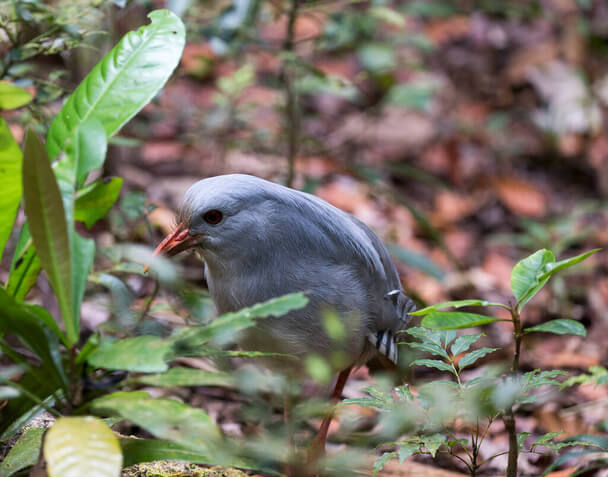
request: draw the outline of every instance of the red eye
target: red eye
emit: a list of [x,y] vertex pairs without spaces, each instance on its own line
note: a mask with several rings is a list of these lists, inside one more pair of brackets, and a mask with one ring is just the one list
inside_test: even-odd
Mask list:
[[203,217],[206,222],[212,225],[216,225],[217,224],[222,220],[223,216],[221,212],[217,210],[211,210],[207,212],[206,212]]

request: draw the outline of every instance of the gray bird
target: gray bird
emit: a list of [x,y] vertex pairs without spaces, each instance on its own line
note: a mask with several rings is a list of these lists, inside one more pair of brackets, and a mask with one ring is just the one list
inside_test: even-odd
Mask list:
[[[243,336],[240,345],[245,349],[292,354],[301,357],[314,353],[327,357],[338,351],[344,359],[332,398],[339,399],[344,385],[352,368],[363,364],[378,353],[397,364],[396,333],[407,326],[415,304],[403,293],[397,271],[385,247],[373,231],[357,219],[314,196],[248,175],[230,174],[205,179],[196,183],[187,191],[175,230],[161,242],[155,252],[173,255],[187,249],[196,248],[204,259],[206,278],[211,296],[219,313],[231,312],[288,293],[304,291],[309,299],[308,305],[285,316],[261,320]],[[338,342],[328,337],[322,317],[331,311],[340,318],[346,337]],[[330,418],[323,422],[316,444],[324,445]]]

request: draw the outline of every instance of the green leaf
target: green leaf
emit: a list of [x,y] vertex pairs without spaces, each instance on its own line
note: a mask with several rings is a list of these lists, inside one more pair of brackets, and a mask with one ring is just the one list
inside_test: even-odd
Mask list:
[[434,355],[443,357],[447,359],[449,357],[446,351],[438,346],[434,344],[430,343],[425,343],[407,342],[406,344],[411,347],[417,349],[428,352]]
[[547,332],[557,334],[571,334],[586,337],[586,329],[582,324],[574,320],[566,319],[556,319],[531,327],[524,329],[524,333],[537,332]]
[[517,433],[517,443],[519,452],[521,452],[523,448],[525,441],[531,434],[530,432],[520,432],[522,433]]
[[121,476],[122,460],[122,454],[118,440],[112,431],[101,419],[90,416],[83,417],[60,417],[48,431],[44,439],[43,452],[47,465],[46,469],[49,477],[79,477],[93,474],[97,477],[117,477]]
[[17,109],[29,103],[32,99],[32,94],[25,90],[7,81],[0,81],[0,109]]
[[90,409],[94,412],[117,415],[129,420],[152,434],[159,439],[167,439],[194,450],[208,453],[212,455],[221,436],[219,429],[215,423],[203,410],[192,407],[172,399],[154,399],[144,392],[118,392],[97,399],[91,402]]
[[252,326],[256,323],[253,319],[271,316],[280,317],[293,310],[307,306],[308,300],[303,293],[292,293],[257,304],[249,308],[244,308],[236,312],[225,314],[213,320],[210,324],[203,327],[188,328],[176,334],[173,338],[176,348],[176,352],[181,355],[187,353],[187,349],[195,349],[213,339],[220,342],[233,342],[237,332]]
[[235,386],[235,379],[231,374],[220,372],[212,372],[200,369],[182,368],[175,367],[163,374],[158,374],[139,377],[133,380],[140,384],[144,384],[152,386],[168,387],[189,386],[218,386],[231,388]]
[[397,452],[399,460],[399,463],[402,464],[404,460],[408,458],[418,451],[420,446],[417,444],[407,444],[407,443],[400,446],[398,451]]
[[453,374],[457,374],[456,373],[452,366],[445,362],[440,360],[422,359],[417,359],[412,362],[409,366],[418,365],[435,368],[443,371],[447,371]]
[[91,71],[70,97],[51,125],[47,139],[47,149],[51,158],[56,158],[65,147],[67,140],[71,137],[78,126],[89,118],[95,118],[101,122],[108,138],[114,134],[131,118],[152,99],[163,86],[179,62],[185,41],[185,31],[183,23],[178,17],[168,10],[156,10],[149,14],[150,24],[128,33],[122,39]]
[[72,231],[72,242],[72,299],[74,323],[74,328],[78,334],[80,327],[80,313],[81,305],[84,295],[88,276],[93,267],[93,263],[95,255],[95,243],[93,239],[81,237],[76,231]]
[[577,256],[566,259],[552,263],[547,264],[545,268],[546,271],[538,278],[539,281],[546,280],[555,273],[566,268],[568,268],[581,262],[590,256],[596,253],[602,249],[597,248],[584,253]]
[[187,447],[173,442],[157,440],[130,438],[123,438],[119,440],[123,455],[125,467],[140,463],[161,460],[176,460],[196,463],[209,464],[215,464],[214,456],[211,456],[194,451]]
[[79,125],[76,129],[66,150],[66,154],[75,158],[76,165],[74,187],[77,188],[81,187],[90,172],[96,169],[101,168],[106,158],[107,144],[107,137],[102,123],[96,117],[91,117]]
[[460,336],[456,339],[451,347],[451,352],[453,356],[455,356],[468,350],[472,344],[479,340],[485,334],[480,333],[478,334],[468,335],[464,335]]
[[506,321],[500,319],[484,315],[464,312],[448,312],[434,311],[429,314],[422,320],[421,324],[426,327],[443,330],[469,328],[499,321]]
[[479,359],[487,355],[488,354],[497,350],[497,348],[485,348],[485,347],[473,351],[468,353],[459,360],[458,364],[459,370],[461,370],[468,366],[472,365],[474,363]]
[[43,436],[46,429],[44,428],[31,427],[25,429],[20,437],[0,464],[0,475],[6,477],[10,477],[14,474],[20,471],[36,464],[38,459]]
[[501,303],[489,302],[484,300],[474,299],[469,299],[465,300],[452,301],[444,302],[429,306],[409,314],[416,316],[426,315],[434,311],[450,307],[459,308],[467,306],[499,306],[504,308],[508,308],[507,306]]
[[546,266],[550,263],[555,262],[555,258],[552,252],[544,249],[538,251],[516,264],[512,271],[511,278],[511,286],[513,294],[517,300],[520,309],[541,289],[548,280],[549,276],[547,276],[541,280],[540,278],[546,270]]
[[64,372],[61,355],[60,356],[58,338],[38,317],[39,307],[29,307],[18,303],[0,286],[0,334],[15,334],[29,350],[39,357],[43,369],[47,374],[46,378],[56,386],[60,386],[67,391],[67,378]]
[[433,458],[434,458],[438,449],[443,445],[447,443],[447,439],[445,435],[438,433],[429,435],[421,436],[422,442],[423,440],[424,445],[430,453]]
[[396,245],[388,243],[387,248],[393,257],[405,264],[422,271],[428,275],[442,281],[445,274],[444,271],[429,258],[422,254],[410,251]]
[[63,317],[68,339],[73,344],[78,341],[78,333],[72,307],[72,266],[67,226],[64,208],[59,189],[48,158],[43,145],[32,131],[28,129],[25,145],[23,165],[23,184],[24,206],[29,223],[30,232],[41,263],[47,274],[50,283],[56,296]]
[[78,221],[84,222],[87,228],[89,228],[105,215],[118,199],[123,182],[123,178],[113,178],[95,181],[79,191],[75,203],[74,219]]
[[[0,190],[2,190],[2,194],[0,194],[0,262],[7,241],[11,233],[16,216],[22,193],[21,169],[22,163],[22,153],[17,143],[14,139],[6,122],[3,118],[0,118]],[[0,88],[3,83],[0,81]]]
[[593,384],[596,386],[603,384],[608,384],[608,369],[602,366],[596,365],[589,368],[589,374],[584,373],[580,375],[568,379],[561,385],[561,389],[562,388],[583,384]]
[[380,472],[387,463],[394,458],[398,457],[398,452],[387,452],[381,456],[374,462],[372,471],[372,475],[375,476]]
[[23,301],[27,293],[36,282],[39,273],[41,269],[41,265],[30,237],[29,226],[26,222],[22,228],[13,257],[9,274],[9,278],[6,287],[7,291],[18,301]]
[[135,372],[158,373],[168,371],[167,361],[174,358],[172,341],[155,336],[141,336],[113,341],[103,340],[100,345],[88,358],[89,365],[98,368],[124,370]]

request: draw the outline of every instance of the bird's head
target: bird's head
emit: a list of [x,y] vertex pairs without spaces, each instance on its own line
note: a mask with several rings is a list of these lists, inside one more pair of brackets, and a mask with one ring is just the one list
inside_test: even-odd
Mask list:
[[199,248],[204,255],[209,254],[231,257],[244,251],[243,244],[253,245],[263,239],[268,234],[266,225],[269,219],[269,211],[277,192],[274,184],[252,176],[235,174],[214,177],[202,180],[196,183],[186,192],[183,205],[178,215],[177,224],[174,230],[159,244],[154,253],[161,253],[172,256],[191,248]]

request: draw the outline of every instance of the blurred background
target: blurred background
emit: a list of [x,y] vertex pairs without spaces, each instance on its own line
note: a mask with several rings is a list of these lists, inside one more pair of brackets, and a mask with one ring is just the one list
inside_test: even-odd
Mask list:
[[[516,262],[538,249],[548,248],[561,259],[608,243],[608,3],[602,0],[375,0],[367,1],[299,0],[49,1],[2,2],[19,14],[29,39],[12,48],[8,41],[1,45],[0,78],[30,89],[36,97],[29,107],[4,114],[19,142],[26,126],[34,125],[42,134],[66,97],[93,66],[126,32],[148,22],[145,14],[156,8],[170,8],[185,21],[188,39],[180,66],[162,93],[113,139],[103,175],[124,178],[120,201],[107,219],[86,232],[105,251],[97,267],[112,261],[112,245],[123,242],[139,242],[153,246],[174,226],[174,213],[188,187],[200,178],[232,172],[252,174],[315,194],[369,224],[386,242],[400,271],[405,290],[422,306],[450,299],[481,298],[500,302],[510,298],[510,272]],[[526,340],[521,362],[523,370],[563,368],[575,375],[608,362],[608,258],[601,252],[570,272],[556,277],[527,308],[524,323],[532,326],[557,317],[578,320],[588,328],[588,338],[542,334]],[[159,292],[151,281],[135,275],[124,282],[100,282],[85,298],[82,320],[87,327],[117,333],[159,332],[184,321],[169,292]],[[608,386],[588,384],[558,394],[521,416],[521,431],[566,431],[566,435],[607,432]],[[200,264],[194,257],[183,257],[184,272],[194,286],[187,299],[196,320],[204,321],[213,315]],[[248,432],[231,411],[237,404],[224,396],[203,396],[193,389],[185,399],[208,410],[228,432]],[[511,326],[497,323],[485,327],[487,346],[506,347],[511,341]],[[370,378],[365,367],[348,386],[344,395],[356,398]],[[488,442],[495,450],[507,445],[500,421],[491,430]],[[521,457],[523,475],[538,475],[538,457]],[[439,376],[439,372],[418,368],[410,374],[412,383]],[[44,279],[33,293],[43,303],[50,290]],[[148,309],[148,320],[138,320],[141,309]],[[499,474],[505,463],[498,458],[494,468]]]

